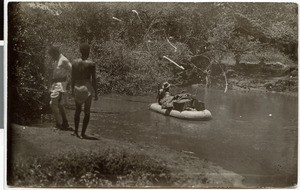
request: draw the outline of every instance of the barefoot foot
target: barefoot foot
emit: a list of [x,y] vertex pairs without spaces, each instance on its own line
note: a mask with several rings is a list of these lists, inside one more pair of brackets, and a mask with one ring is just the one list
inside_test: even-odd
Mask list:
[[78,134],[78,133],[75,132],[70,135],[75,136],[79,138],[80,138]]

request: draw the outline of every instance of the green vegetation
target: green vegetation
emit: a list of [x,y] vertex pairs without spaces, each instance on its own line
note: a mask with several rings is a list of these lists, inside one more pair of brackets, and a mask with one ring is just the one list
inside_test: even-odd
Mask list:
[[171,186],[170,176],[170,172],[164,163],[158,162],[144,155],[132,154],[126,152],[122,152],[111,149],[102,150],[102,149],[96,152],[76,153],[70,153],[46,157],[30,158],[28,161],[20,160],[14,163],[8,175],[8,184],[19,187],[102,187],[119,187],[152,186]]
[[[89,42],[92,46],[92,53],[91,58],[97,62],[98,76],[98,93],[109,93],[114,92],[132,95],[145,94],[156,90],[157,84],[167,80],[175,84],[205,83],[205,70],[213,64],[212,83],[224,83],[222,69],[226,72],[227,66],[220,64],[261,63],[279,62],[286,65],[292,65],[297,59],[297,5],[290,3],[9,3],[8,38],[8,50],[9,103],[11,120],[18,123],[28,123],[39,116],[40,108],[47,103],[48,72],[49,59],[46,54],[47,47],[54,43],[60,45],[62,53],[69,59],[73,60],[79,56],[78,47],[80,42]],[[185,68],[184,72],[163,57],[166,56]],[[24,88],[31,88],[39,91],[28,90]]]

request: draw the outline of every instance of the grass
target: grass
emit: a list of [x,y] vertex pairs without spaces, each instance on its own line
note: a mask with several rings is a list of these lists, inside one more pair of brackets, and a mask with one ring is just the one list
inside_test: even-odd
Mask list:
[[164,163],[158,162],[146,156],[133,154],[125,152],[121,152],[111,149],[106,149],[95,152],[75,153],[62,154],[54,156],[31,158],[26,161],[22,160],[15,161],[8,174],[8,184],[12,186],[25,187],[113,187],[128,187],[151,186],[170,186],[170,172]]

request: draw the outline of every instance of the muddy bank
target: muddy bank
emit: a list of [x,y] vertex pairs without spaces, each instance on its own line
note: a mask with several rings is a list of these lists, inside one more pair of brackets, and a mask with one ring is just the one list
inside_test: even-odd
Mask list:
[[278,64],[269,64],[265,65],[253,64],[244,64],[230,68],[234,72],[229,72],[229,76],[231,76],[230,81],[229,79],[230,87],[233,89],[239,90],[243,89],[257,91],[272,92],[276,92],[293,95],[297,94],[298,90],[298,68],[295,66],[289,66]]
[[[168,186],[179,187],[243,187],[242,183],[243,177],[230,171],[228,171],[206,160],[202,160],[186,152],[172,150],[166,147],[148,143],[139,143],[124,141],[117,141],[112,139],[108,139],[98,134],[92,134],[95,140],[81,140],[70,135],[71,131],[57,131],[52,129],[52,124],[47,124],[29,126],[11,125],[9,132],[9,150],[11,150],[9,157],[10,162],[8,168],[10,168],[15,165],[23,166],[30,163],[33,158],[40,158],[40,159],[67,154],[71,152],[75,152],[79,154],[85,155],[86,153],[104,151],[109,149],[113,149],[115,153],[120,152],[126,152],[131,155],[143,155],[145,159],[149,161],[145,166],[155,164],[165,168],[170,178],[164,183]],[[18,181],[10,181],[10,185],[26,184],[30,186],[39,186],[40,183],[29,185],[31,181],[25,182],[32,178],[29,176]],[[115,186],[128,187],[131,183],[117,183],[117,186],[112,183],[104,183],[104,186]],[[50,186],[57,183],[53,182]],[[133,186],[139,186],[137,183]],[[164,186],[163,183],[158,186]],[[70,185],[75,185],[71,183]]]

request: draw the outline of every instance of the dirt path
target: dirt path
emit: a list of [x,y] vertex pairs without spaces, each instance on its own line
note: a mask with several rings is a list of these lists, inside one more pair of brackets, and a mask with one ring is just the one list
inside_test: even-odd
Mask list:
[[46,124],[33,126],[27,127],[29,126],[12,125],[10,129],[10,142],[12,153],[12,161],[18,160],[22,159],[26,164],[26,159],[34,157],[40,157],[70,152],[77,152],[81,153],[93,151],[101,149],[107,149],[112,148],[118,151],[127,151],[133,153],[146,155],[153,159],[166,164],[170,168],[172,175],[184,180],[187,186],[202,187],[243,187],[242,183],[243,177],[230,171],[228,171],[208,161],[200,159],[192,155],[178,151],[172,150],[166,147],[162,146],[139,143],[119,141],[108,139],[99,135],[93,135],[98,140],[84,140],[71,136],[71,131],[58,131],[53,129],[51,124]]

